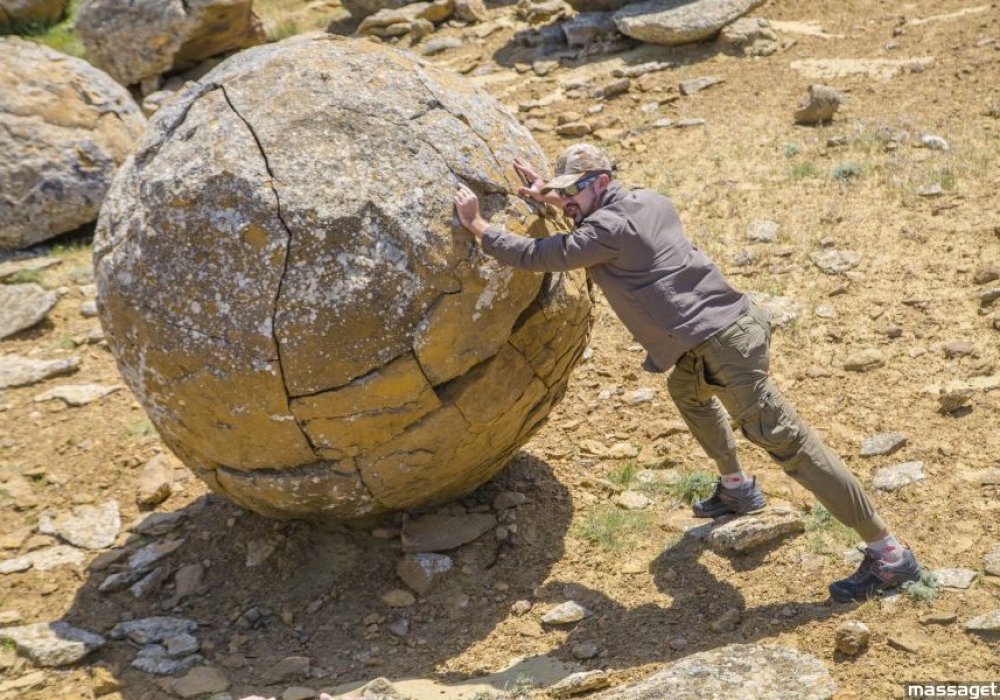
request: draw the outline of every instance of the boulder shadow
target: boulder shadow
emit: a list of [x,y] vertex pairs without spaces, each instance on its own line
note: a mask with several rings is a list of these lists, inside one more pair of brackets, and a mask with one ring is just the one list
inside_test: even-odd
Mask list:
[[[391,514],[374,523],[332,526],[302,521],[269,521],[211,493],[176,511],[148,514],[138,521],[161,524],[146,534],[134,534],[123,547],[100,554],[92,563],[62,621],[102,635],[109,641],[80,663],[104,666],[119,683],[121,698],[132,700],[170,696],[172,682],[185,668],[161,676],[132,666],[145,644],[135,635],[110,634],[117,623],[164,615],[195,622],[199,657],[186,664],[215,666],[230,681],[234,698],[252,694],[280,695],[290,684],[326,688],[377,677],[449,679],[438,671],[450,660],[488,636],[509,614],[513,601],[531,597],[561,556],[572,510],[569,494],[544,461],[520,451],[499,474],[467,496],[434,509],[448,514],[493,512],[494,499],[504,492],[498,527],[446,554],[455,562],[452,570],[409,605],[395,567],[404,555],[398,532],[403,513]],[[110,586],[108,578],[128,573],[137,553],[151,546],[170,550],[144,571],[162,570],[146,592],[128,587],[134,579],[124,576],[121,587]],[[394,589],[402,599],[390,603],[382,597]],[[522,495],[512,500],[508,491]]]

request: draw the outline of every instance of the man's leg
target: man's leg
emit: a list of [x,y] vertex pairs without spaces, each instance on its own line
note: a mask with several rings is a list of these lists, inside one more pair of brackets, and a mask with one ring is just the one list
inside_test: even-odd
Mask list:
[[719,482],[711,496],[693,504],[694,514],[698,517],[714,517],[734,513],[743,514],[759,510],[767,504],[764,496],[754,480],[747,480],[737,456],[734,436],[729,416],[718,399],[711,394],[703,379],[702,357],[696,350],[685,354],[678,362],[668,380],[668,389],[686,424],[707,455],[715,461],[720,474]]
[[831,586],[831,593],[838,601],[866,598],[878,591],[919,577],[919,567],[908,550],[904,551],[889,531],[860,484],[842,461],[799,416],[770,380],[768,349],[770,335],[766,317],[754,308],[750,318],[746,317],[713,338],[701,349],[705,381],[715,392],[750,441],[764,448],[786,473],[807,489],[839,520],[856,530],[869,545],[864,563],[856,574]]

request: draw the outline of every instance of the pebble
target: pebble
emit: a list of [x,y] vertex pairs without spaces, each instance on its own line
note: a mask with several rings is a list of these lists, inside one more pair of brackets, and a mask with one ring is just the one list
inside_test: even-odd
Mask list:
[[597,644],[590,642],[585,642],[573,645],[571,652],[574,657],[580,660],[586,660],[597,656],[600,650]]
[[868,348],[862,350],[853,352],[845,359],[843,367],[846,371],[867,372],[884,366],[885,362],[885,357],[881,351],[875,348]]
[[402,589],[393,589],[382,595],[380,599],[382,603],[390,607],[398,608],[399,607],[408,607],[416,604],[416,599],[413,594],[406,590]]
[[835,643],[837,650],[846,655],[851,656],[855,656],[863,651],[868,645],[870,638],[870,630],[863,622],[856,620],[849,620],[840,624],[836,631]]
[[540,618],[543,623],[554,625],[565,625],[575,623],[591,615],[593,613],[575,601],[566,601],[549,610]]
[[1000,576],[1000,546],[998,546],[984,557],[984,563],[985,573],[996,576]]

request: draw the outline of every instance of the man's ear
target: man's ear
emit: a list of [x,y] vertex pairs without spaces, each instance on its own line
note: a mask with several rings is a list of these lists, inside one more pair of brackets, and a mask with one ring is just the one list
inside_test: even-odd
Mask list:
[[611,175],[602,172],[598,177],[597,181],[599,190],[602,192],[606,190],[609,185],[611,181]]

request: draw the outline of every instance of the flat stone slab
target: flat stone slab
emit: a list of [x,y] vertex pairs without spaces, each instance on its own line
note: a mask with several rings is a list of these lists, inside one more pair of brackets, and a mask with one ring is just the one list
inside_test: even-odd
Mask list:
[[984,568],[986,573],[991,575],[1000,576],[1000,546],[998,546],[985,556],[984,561]]
[[100,549],[110,547],[115,541],[121,528],[121,520],[117,501],[112,500],[103,504],[92,506],[78,506],[69,511],[59,513],[45,512],[39,516],[38,532],[58,536],[74,546],[90,549]]
[[93,651],[103,646],[107,642],[102,636],[73,626],[64,621],[35,623],[16,627],[10,627],[0,630],[0,639],[9,639],[14,643],[19,652],[40,666],[53,667],[64,666],[78,662]]
[[404,523],[401,534],[402,547],[404,552],[435,552],[453,549],[474,540],[497,525],[496,516],[486,513],[475,513],[462,515],[431,514],[418,518],[408,520]]
[[752,698],[756,700],[830,700],[836,690],[836,685],[825,666],[819,659],[792,649],[774,645],[746,644],[734,644],[686,656],[637,683],[618,687],[592,696],[596,700],[656,700],[668,698],[672,700],[708,700],[714,698]]
[[801,514],[790,508],[774,508],[757,514],[742,516],[715,527],[708,535],[709,547],[719,552],[742,552],[790,535],[803,532],[805,525]]
[[81,360],[79,356],[50,360],[43,360],[24,357],[16,355],[5,355],[0,358],[0,389],[5,388],[30,385],[54,376],[72,373],[79,368]]
[[33,551],[19,557],[8,559],[0,563],[0,574],[15,573],[35,568],[41,571],[46,571],[61,566],[69,565],[75,566],[83,563],[85,557],[84,552],[74,547],[63,545],[57,545]]
[[715,35],[725,26],[762,4],[763,0],[665,0],[648,0],[627,5],[612,16],[619,31],[626,35],[645,42],[674,46],[705,40]]
[[34,398],[34,402],[43,402],[48,400],[57,399],[64,401],[67,405],[76,407],[85,405],[122,389],[122,385],[79,384],[77,385],[64,385],[54,388],[39,395]]
[[970,620],[963,625],[966,630],[978,632],[1000,632],[1000,608],[991,612],[981,615]]
[[905,446],[907,442],[907,437],[900,433],[881,433],[865,438],[862,442],[860,456],[864,457],[890,455]]
[[879,469],[875,474],[873,480],[873,487],[880,490],[895,490],[926,478],[924,471],[924,463],[919,461],[913,461]]
[[55,292],[46,290],[38,284],[32,283],[22,284],[0,285],[0,339],[4,338],[31,327],[40,322],[55,305],[58,298]]
[[978,572],[974,570],[961,568],[941,568],[931,572],[936,576],[938,584],[942,587],[958,589],[968,589],[978,576]]
[[34,272],[43,270],[62,263],[60,258],[49,256],[42,256],[16,260],[12,260],[0,262],[0,282],[4,282],[9,279],[22,272]]

